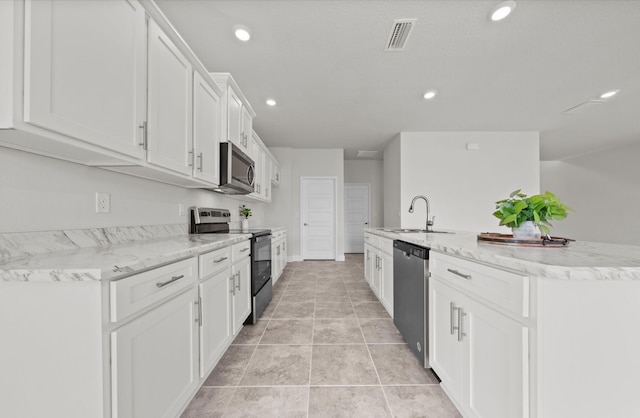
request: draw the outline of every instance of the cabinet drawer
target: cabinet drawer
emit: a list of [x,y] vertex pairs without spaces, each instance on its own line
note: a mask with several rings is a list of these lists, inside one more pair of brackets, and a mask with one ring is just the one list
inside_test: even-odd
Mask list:
[[191,258],[119,280],[110,282],[110,314],[111,322],[117,322],[161,300],[178,293],[182,290],[187,288],[198,281],[196,272],[197,266],[196,258]]
[[380,237],[376,235],[368,233],[365,233],[365,243],[367,243],[376,248],[379,248],[380,244]]
[[458,286],[471,295],[475,295],[511,312],[520,316],[528,317],[529,311],[529,278],[512,272],[488,266],[471,261],[434,252],[430,253],[430,270],[432,274],[447,282]]
[[232,254],[231,260],[233,264],[240,260],[250,255],[251,251],[251,241],[247,239],[247,241],[236,244],[233,245],[231,249],[231,256]]
[[231,262],[231,251],[230,247],[227,247],[203,254],[199,255],[199,276],[201,279],[226,268],[228,268]]

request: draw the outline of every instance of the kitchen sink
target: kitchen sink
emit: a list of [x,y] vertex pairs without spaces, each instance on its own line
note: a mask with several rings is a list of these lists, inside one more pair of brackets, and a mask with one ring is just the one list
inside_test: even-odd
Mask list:
[[452,234],[453,232],[442,231],[438,231],[432,230],[433,231],[428,231],[425,229],[405,229],[400,228],[396,229],[381,229],[386,232],[401,233],[437,233]]

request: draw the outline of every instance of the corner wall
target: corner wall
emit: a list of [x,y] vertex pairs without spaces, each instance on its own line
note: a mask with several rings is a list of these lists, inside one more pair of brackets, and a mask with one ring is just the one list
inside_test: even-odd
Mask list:
[[383,206],[384,220],[383,226],[390,227],[401,227],[400,207],[402,179],[401,178],[401,143],[400,134],[390,142],[390,144],[385,148],[383,158],[384,188],[384,202]]
[[547,161],[541,163],[541,182],[542,190],[548,190],[555,194],[567,205],[574,209],[565,220],[554,222],[553,234],[559,236],[580,240],[640,246],[640,163],[640,142],[632,145],[606,150],[561,161]]
[[[519,189],[528,194],[537,194],[539,190],[539,134],[535,132],[402,132],[401,137],[401,193],[399,197],[401,228],[425,228],[426,214],[426,204],[422,201],[416,202],[414,214],[408,211],[412,198],[417,195],[424,195],[430,200],[431,208],[430,216],[436,216],[434,229],[448,229],[478,232],[511,232],[505,227],[499,227],[497,219],[491,215],[495,210],[495,202],[508,196],[510,192]],[[478,144],[479,150],[467,150],[467,144]]]

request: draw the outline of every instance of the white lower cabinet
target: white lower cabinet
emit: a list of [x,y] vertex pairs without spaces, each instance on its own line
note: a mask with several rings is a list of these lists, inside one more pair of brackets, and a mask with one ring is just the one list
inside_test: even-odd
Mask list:
[[[463,272],[458,268],[445,269],[452,277],[442,275],[438,264],[441,256],[432,252],[431,259],[436,265],[430,281],[429,298],[429,351],[430,365],[440,378],[442,387],[465,417],[504,418],[529,417],[529,330],[526,324],[498,311],[482,300],[464,291],[468,281],[481,280],[470,268]],[[459,272],[470,278],[461,278]],[[459,262],[455,265],[467,267]]]
[[232,275],[231,280],[233,288],[231,292],[232,298],[231,302],[232,308],[232,333],[235,337],[242,328],[244,322],[251,312],[251,260],[247,253],[247,257],[241,259],[232,266]]
[[201,310],[200,333],[200,376],[205,379],[224,353],[231,342],[232,338],[231,316],[232,288],[230,268],[228,267],[199,284]]
[[197,323],[196,306],[194,302],[197,298],[196,288],[192,287],[189,291],[185,292],[147,313],[124,325],[111,333],[112,407],[112,416],[120,418],[165,417],[176,417],[199,384],[197,369],[198,365]]
[[368,233],[365,233],[365,245],[364,249],[365,265],[365,277],[371,288],[392,318],[393,316],[393,240]]

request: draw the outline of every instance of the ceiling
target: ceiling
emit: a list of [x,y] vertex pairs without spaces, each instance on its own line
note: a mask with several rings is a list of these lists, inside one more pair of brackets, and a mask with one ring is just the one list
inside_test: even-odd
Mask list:
[[[394,1],[298,0],[278,1],[156,0],[157,4],[210,71],[231,72],[257,114],[253,127],[268,147],[325,148],[345,148],[345,158],[354,159],[356,150],[381,150],[401,131],[541,131],[541,160],[554,160],[640,141],[640,1],[570,1],[520,0],[511,16],[501,22],[490,22],[489,14],[498,1]],[[418,18],[404,51],[384,52],[394,18]],[[573,114],[562,113],[567,109],[614,89],[621,91],[605,104],[587,106]],[[253,37],[245,44],[233,37],[232,27],[238,23],[249,27]],[[432,101],[423,100],[423,93],[431,88],[439,92]],[[278,102],[274,108],[264,103],[270,96]]]

